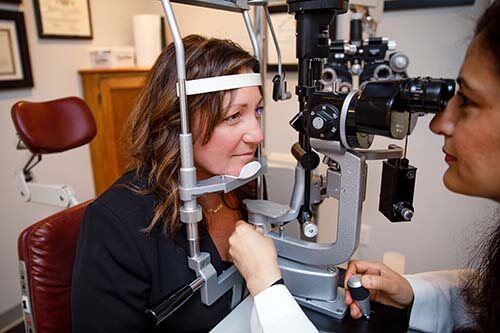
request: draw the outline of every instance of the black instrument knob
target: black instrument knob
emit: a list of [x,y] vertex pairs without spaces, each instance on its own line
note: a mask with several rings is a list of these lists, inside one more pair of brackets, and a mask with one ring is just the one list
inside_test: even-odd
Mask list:
[[336,136],[339,129],[339,123],[340,113],[338,109],[334,106],[330,104],[321,104],[314,107],[311,111],[309,128],[309,132],[312,137],[328,140],[332,139]]
[[364,317],[368,319],[370,318],[371,309],[370,306],[370,296],[368,290],[362,286],[361,281],[362,275],[357,274],[350,277],[347,284],[350,292],[353,299],[359,307]]

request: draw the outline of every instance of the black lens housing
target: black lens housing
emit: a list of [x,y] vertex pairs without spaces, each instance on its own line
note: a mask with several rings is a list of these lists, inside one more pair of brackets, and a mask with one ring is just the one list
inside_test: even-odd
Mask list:
[[[352,92],[349,99],[347,93],[315,92],[311,95],[305,112],[309,112],[309,117],[304,117],[302,113],[292,120],[291,124],[298,132],[307,133],[310,137],[319,139],[341,141],[341,130],[346,135],[344,145],[353,148],[366,148],[367,141],[370,145],[372,140],[360,140],[360,136],[373,135],[379,135],[391,138],[400,139],[411,133],[411,117],[423,115],[429,113],[433,114],[444,110],[449,100],[453,97],[455,89],[455,81],[450,79],[436,79],[428,77],[424,78],[411,78],[398,80],[376,81],[366,83],[359,92]],[[344,117],[340,116],[343,109],[347,113]]]
[[424,78],[406,79],[399,83],[397,100],[398,105],[394,106],[399,109],[405,109],[410,112],[415,112],[436,113],[443,110],[446,106],[448,101],[452,98],[455,92],[455,81],[451,79],[435,79],[428,77]]

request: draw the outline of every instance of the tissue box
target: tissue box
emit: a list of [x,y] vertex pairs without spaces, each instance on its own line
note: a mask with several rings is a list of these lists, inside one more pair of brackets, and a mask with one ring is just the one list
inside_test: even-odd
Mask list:
[[91,68],[131,68],[135,67],[135,55],[134,48],[130,46],[120,47],[96,48],[91,50],[90,52]]

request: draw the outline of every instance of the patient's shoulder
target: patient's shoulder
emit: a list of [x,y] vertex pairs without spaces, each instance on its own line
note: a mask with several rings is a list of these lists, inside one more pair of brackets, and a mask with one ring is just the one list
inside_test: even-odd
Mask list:
[[150,222],[156,202],[154,195],[142,195],[133,189],[144,189],[146,185],[144,179],[132,172],[125,174],[121,177],[103,193],[89,206],[88,210],[93,211],[100,215],[105,214],[118,221],[126,224],[137,229],[145,228]]

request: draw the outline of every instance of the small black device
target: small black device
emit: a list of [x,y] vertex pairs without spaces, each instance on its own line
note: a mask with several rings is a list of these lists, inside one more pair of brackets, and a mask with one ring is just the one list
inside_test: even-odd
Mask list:
[[409,165],[408,159],[404,158],[400,159],[390,159],[383,162],[382,176],[379,205],[379,211],[392,222],[410,221],[414,214],[413,200],[415,184],[416,174],[417,169],[413,166]]

